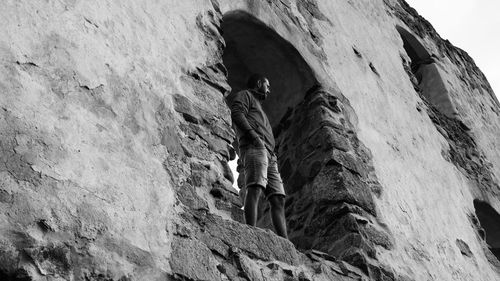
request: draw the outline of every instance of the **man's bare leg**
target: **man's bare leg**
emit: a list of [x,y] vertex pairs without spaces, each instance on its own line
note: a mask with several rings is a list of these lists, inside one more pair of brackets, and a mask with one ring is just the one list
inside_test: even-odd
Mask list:
[[258,203],[262,190],[262,188],[258,185],[252,185],[247,187],[247,192],[245,200],[245,204],[244,208],[245,214],[245,218],[246,224],[253,226],[255,226],[257,221],[258,211]]
[[287,234],[285,214],[284,209],[285,201],[284,196],[280,195],[272,195],[269,197],[269,201],[271,206],[271,214],[272,220],[275,230],[278,235],[287,239],[288,239]]

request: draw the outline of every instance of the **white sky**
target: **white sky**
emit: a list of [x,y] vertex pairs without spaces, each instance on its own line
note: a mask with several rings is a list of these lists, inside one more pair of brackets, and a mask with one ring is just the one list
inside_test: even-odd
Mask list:
[[476,64],[486,76],[492,87],[498,99],[500,100],[500,12],[500,0],[406,0],[418,13],[430,22],[443,39],[448,39],[451,43],[467,52],[474,60]]

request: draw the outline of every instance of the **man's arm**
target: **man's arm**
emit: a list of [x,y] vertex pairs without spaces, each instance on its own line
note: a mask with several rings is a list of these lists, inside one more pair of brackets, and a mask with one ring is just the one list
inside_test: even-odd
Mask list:
[[247,132],[253,129],[249,123],[246,117],[248,113],[250,106],[250,99],[247,93],[241,92],[236,94],[236,96],[232,100],[230,104],[231,116],[233,122],[238,128],[244,132]]
[[260,147],[265,146],[257,133],[251,126],[246,117],[248,113],[250,105],[250,98],[246,92],[240,92],[233,98],[230,104],[231,115],[233,122],[238,128],[244,132],[244,134],[250,138],[255,146]]

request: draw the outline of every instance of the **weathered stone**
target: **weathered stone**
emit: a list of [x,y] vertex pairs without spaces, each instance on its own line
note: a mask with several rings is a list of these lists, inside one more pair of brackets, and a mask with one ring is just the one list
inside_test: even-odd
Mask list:
[[20,258],[20,254],[17,250],[15,246],[10,244],[8,240],[2,239],[0,242],[0,274],[7,276],[12,276],[16,275],[17,268]]
[[186,121],[197,124],[201,122],[199,115],[199,111],[194,108],[192,104],[189,100],[189,99],[184,96],[180,95],[174,95],[174,99],[175,109],[178,112],[183,116]]
[[278,270],[280,268],[278,264],[274,263],[268,263],[266,267],[272,270]]
[[155,263],[154,259],[150,252],[145,250],[138,246],[125,240],[115,239],[111,237],[106,237],[102,244],[105,249],[122,257],[128,262],[136,265],[140,267],[154,267]]
[[470,249],[467,243],[460,239],[456,239],[456,244],[462,254],[463,255],[469,257],[473,257],[473,254]]
[[[218,161],[222,171],[224,178],[228,180],[231,183],[233,183],[235,179],[234,178],[233,174],[230,167],[229,166],[227,161]],[[235,191],[233,187],[233,192],[236,192],[236,189]],[[228,156],[228,160],[230,157],[231,156]],[[230,151],[229,153],[231,153]]]
[[241,271],[237,269],[235,265],[227,263],[223,263],[225,264],[218,265],[217,267],[221,273],[225,275],[229,280],[234,281],[243,281],[247,280],[241,272]]
[[33,261],[42,275],[60,276],[64,278],[69,278],[69,273],[71,269],[72,265],[70,253],[70,249],[64,245],[56,245],[52,244],[52,245],[43,246],[35,248],[28,248],[24,250]]
[[264,277],[261,272],[260,266],[256,264],[253,260],[242,254],[241,254],[239,255],[238,256],[238,263],[244,273],[245,278],[249,280],[254,280],[256,281],[265,280]]
[[179,196],[179,200],[188,207],[197,210],[201,209],[206,210],[208,210],[208,203],[197,194],[195,188],[191,185],[187,183],[186,183],[178,189],[178,191],[177,195]]
[[376,228],[371,224],[370,224],[365,227],[361,231],[366,238],[371,242],[376,245],[381,246],[388,250],[392,249],[394,246],[392,239],[389,234],[382,230],[380,230]]
[[0,190],[0,202],[9,204],[13,202],[13,198],[14,196],[7,191],[5,190]]
[[205,231],[214,239],[218,239],[231,246],[239,249],[263,260],[279,260],[296,266],[299,262],[297,253],[293,245],[288,241],[279,237],[267,230],[267,231],[247,226],[231,221],[225,220],[219,217],[211,215],[197,218],[205,225]]
[[317,131],[313,133],[309,139],[310,144],[315,147],[319,147],[322,146],[322,150],[328,150],[333,148],[338,149],[345,152],[351,150],[349,143],[347,138],[338,133],[336,130],[329,126],[322,126]]
[[193,230],[189,227],[183,224],[177,223],[175,225],[175,230],[174,235],[176,235],[182,237],[187,238],[192,236]]
[[241,208],[242,207],[240,199],[238,194],[234,193],[233,190],[229,191],[225,188],[219,184],[215,184],[213,188],[210,190],[210,194],[216,198],[221,199],[225,201],[233,204]]
[[[500,168],[499,103],[484,75],[466,53],[441,39],[432,26],[403,1],[318,1],[314,0],[248,1],[213,0],[209,1],[120,1],[4,1],[1,11],[0,62],[0,280],[316,280],[498,280],[498,248],[488,222],[467,220],[475,198],[489,203],[498,213]],[[291,239],[299,248],[319,248],[328,254],[301,255],[292,244],[269,231],[246,226],[236,195],[231,186],[233,179],[225,161],[235,158],[229,146],[234,138],[229,110],[223,98],[229,91],[242,89],[251,71],[265,74],[271,82],[272,92],[262,104],[276,130],[277,152],[287,193],[286,210]],[[465,237],[469,246],[454,238]],[[457,257],[458,250],[471,258]]]
[[359,206],[371,214],[375,214],[375,208],[371,192],[369,188],[364,182],[360,180],[358,176],[338,165],[326,165],[320,172],[311,185],[311,194],[313,197],[313,201],[322,204],[326,204],[326,202],[337,203],[345,202]]
[[202,243],[196,240],[174,237],[172,244],[172,252],[170,261],[170,265],[174,273],[175,274],[196,280],[221,280],[219,273],[217,271],[216,262],[212,257],[210,250]]

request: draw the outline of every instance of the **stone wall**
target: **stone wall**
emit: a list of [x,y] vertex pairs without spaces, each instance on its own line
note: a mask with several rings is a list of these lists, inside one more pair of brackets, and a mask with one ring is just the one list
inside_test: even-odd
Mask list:
[[[255,0],[167,1],[8,1],[0,11],[0,148],[0,280],[496,280],[499,270],[489,251],[473,209],[476,198],[499,210],[498,182],[500,167],[498,104],[484,76],[465,53],[445,41],[403,1],[259,1]],[[234,137],[229,112],[222,97],[229,91],[228,70],[221,59],[225,46],[221,30],[223,14],[237,10],[250,14],[292,45],[310,68],[318,85],[292,104],[279,125],[279,158],[288,193],[287,214],[292,243],[276,236],[271,231],[243,225],[241,206],[227,162],[235,155],[230,146]],[[452,88],[451,100],[456,106],[458,115],[451,119],[433,108],[418,91],[404,65],[405,51],[396,26],[401,26],[419,38],[431,54],[436,54]]]
[[284,118],[277,129],[278,156],[284,183],[287,188],[286,210],[290,239],[299,249],[315,249],[323,251],[335,257],[346,261],[362,269],[367,275],[381,279],[390,277],[383,275],[390,275],[376,261],[376,245],[390,250],[393,246],[390,235],[377,220],[377,213],[374,198],[381,195],[383,189],[378,182],[372,165],[370,152],[357,138],[351,119],[353,112],[348,101],[338,90],[327,90],[318,86],[311,89],[300,104]]

